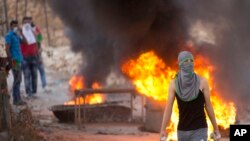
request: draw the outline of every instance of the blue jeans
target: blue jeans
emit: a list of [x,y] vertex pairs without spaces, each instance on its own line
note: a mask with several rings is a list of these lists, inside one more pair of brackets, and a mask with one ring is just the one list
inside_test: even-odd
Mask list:
[[177,130],[178,141],[207,141],[208,135],[207,136],[208,129],[206,128],[200,128],[200,129],[185,131],[183,131]]
[[44,65],[42,61],[39,61],[37,65],[39,73],[40,73],[41,83],[42,81],[42,86],[43,88],[47,85],[46,76],[44,68]]
[[17,68],[19,69],[12,69],[13,77],[14,77],[13,86],[13,94],[12,92],[13,96],[13,102],[15,103],[21,100],[20,91],[20,86],[22,79],[21,72],[21,68]]
[[24,57],[22,64],[23,73],[24,75],[25,89],[26,93],[28,96],[32,96],[32,95],[36,94],[37,90],[37,57],[33,57],[34,56],[30,57]]

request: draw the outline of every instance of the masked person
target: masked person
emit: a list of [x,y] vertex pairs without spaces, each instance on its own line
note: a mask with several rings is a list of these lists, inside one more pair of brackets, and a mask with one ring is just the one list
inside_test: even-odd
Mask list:
[[7,60],[11,60],[12,64],[12,70],[14,79],[13,86],[13,104],[16,105],[22,105],[27,104],[21,99],[20,92],[20,85],[22,80],[21,69],[21,63],[23,59],[23,58],[20,47],[21,37],[19,30],[18,23],[16,20],[14,20],[10,22],[10,31],[6,34],[5,39],[7,55],[9,59]]
[[208,136],[207,130],[208,132],[206,118],[204,109],[205,109],[213,126],[215,138],[220,138],[220,134],[215,117],[214,111],[210,99],[210,94],[208,82],[206,79],[198,75],[194,71],[194,57],[190,52],[186,51],[179,52],[178,60],[179,70],[174,80],[171,80],[168,93],[168,98],[167,103],[164,114],[163,119],[161,130],[161,138],[167,137],[166,126],[169,124],[172,112],[172,109],[175,98],[176,98],[178,106],[179,112],[179,120],[177,130],[178,141],[207,141]]
[[25,88],[26,93],[29,99],[30,98],[36,98],[37,88],[37,70],[38,54],[38,50],[35,36],[32,30],[31,23],[31,21],[29,17],[24,17],[23,20],[22,32],[24,40],[23,41],[21,45],[21,50],[23,55],[22,68],[24,76]]

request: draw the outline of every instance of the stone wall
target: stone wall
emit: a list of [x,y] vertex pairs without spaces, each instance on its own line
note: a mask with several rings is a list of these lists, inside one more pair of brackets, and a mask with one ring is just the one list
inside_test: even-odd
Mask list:
[[[21,23],[24,16],[32,16],[33,19],[35,23],[41,30],[43,34],[44,40],[43,44],[46,46],[51,46],[55,47],[60,46],[65,46],[69,45],[69,41],[65,35],[64,32],[64,26],[58,16],[54,14],[47,3],[47,0],[7,0],[8,10],[8,15],[9,21],[13,19],[18,19],[19,23]],[[48,24],[48,30],[46,24],[46,23],[45,8],[47,12]]]

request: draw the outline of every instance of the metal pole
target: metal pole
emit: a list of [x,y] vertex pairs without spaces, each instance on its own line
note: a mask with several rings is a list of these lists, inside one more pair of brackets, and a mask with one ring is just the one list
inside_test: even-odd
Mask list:
[[6,29],[5,27],[6,31],[4,32],[7,33],[9,29],[9,25],[8,16],[8,12],[7,1],[5,0],[3,0],[4,8],[4,14],[6,26],[5,25]]
[[131,93],[130,100],[131,114],[131,123],[133,120],[133,95],[135,94]]
[[79,116],[79,128],[80,130],[82,126],[82,122],[81,111],[81,100],[79,96],[79,112],[78,110]]
[[79,95],[83,96],[88,94],[89,96],[89,94],[100,93],[116,94],[132,93],[133,93],[137,92],[133,89],[128,88],[118,89],[103,88],[101,89],[88,89],[76,90],[76,96],[81,96]]
[[75,123],[77,126],[77,122],[78,118],[77,120],[78,115],[77,110],[77,98],[75,98],[75,103],[74,107],[75,115]]
[[44,0],[44,6],[45,20],[46,28],[47,36],[48,44],[50,47],[51,43],[49,29],[48,17],[47,12],[47,0]]
[[86,121],[86,107],[85,109],[86,101],[86,96],[83,96],[84,103],[83,104],[83,122],[85,125]]
[[25,0],[25,4],[24,15],[26,18],[27,14],[27,7],[28,3],[27,0]]
[[16,0],[16,5],[15,12],[16,20],[18,20],[18,8],[19,0]]
[[5,35],[4,30],[4,23],[5,25],[4,18],[4,8],[3,3],[0,3],[1,5],[0,4],[1,8],[0,6],[1,11],[0,12],[1,12],[0,17],[0,26],[1,36],[4,36]]
[[80,98],[78,98],[78,126],[79,130],[81,126],[81,121],[80,108],[81,107],[80,102]]

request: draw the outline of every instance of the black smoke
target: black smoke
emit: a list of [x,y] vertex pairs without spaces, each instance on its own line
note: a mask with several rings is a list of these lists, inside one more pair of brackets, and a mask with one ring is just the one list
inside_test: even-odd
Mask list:
[[142,52],[154,49],[161,57],[168,61],[176,55],[185,35],[183,34],[185,29],[181,21],[182,13],[180,9],[174,4],[172,0],[94,0],[51,0],[50,4],[55,12],[60,16],[64,23],[69,28],[68,35],[71,41],[72,47],[74,51],[83,53],[87,60],[87,65],[83,70],[83,74],[86,78],[86,83],[90,85],[94,81],[100,81],[104,80],[109,72],[113,69],[119,71],[121,63],[126,59],[136,57]]
[[199,44],[195,44],[195,51],[211,59],[216,68],[215,76],[217,89],[221,91],[223,96],[231,99],[244,100],[249,100],[250,72],[249,54],[250,43],[249,39],[250,35],[250,2],[247,0],[190,0],[186,1],[178,0],[50,0],[50,4],[52,8],[60,17],[68,29],[67,34],[71,41],[73,51],[80,52],[86,57],[87,65],[82,71],[83,75],[87,78],[86,83],[90,85],[94,81],[102,81],[112,69],[119,71],[121,63],[126,59],[136,57],[141,53],[150,50],[154,50],[168,65],[176,60],[178,52],[184,48],[187,41],[191,39],[189,32],[191,27],[198,21],[202,21],[204,23],[208,23],[213,26],[213,33],[216,38],[214,45],[205,43]]
[[250,99],[250,55],[249,51],[250,47],[250,42],[249,38],[250,36],[250,1],[246,0],[236,1],[238,0],[212,0],[208,1],[202,0],[196,0],[182,1],[178,0],[179,4],[182,7],[185,14],[186,23],[189,24],[189,27],[197,20],[212,24],[214,29],[214,34],[216,37],[216,44],[210,46],[206,46],[200,47],[207,56],[211,59],[213,63],[216,67],[216,75],[217,89],[219,89],[224,97],[228,97],[235,100],[235,101],[248,103]]

